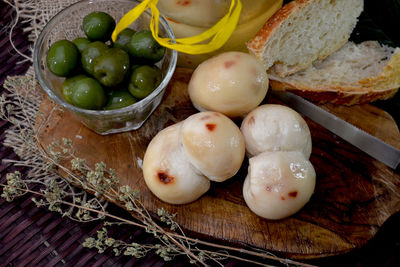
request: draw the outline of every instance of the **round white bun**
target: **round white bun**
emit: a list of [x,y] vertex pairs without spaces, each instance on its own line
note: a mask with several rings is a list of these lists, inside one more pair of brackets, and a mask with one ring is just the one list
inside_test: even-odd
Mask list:
[[181,131],[181,142],[189,161],[203,174],[208,178],[213,181],[221,182],[235,175],[240,168],[245,155],[245,146],[244,139],[238,127],[227,117],[220,113],[207,111],[195,114],[186,119],[183,123]]
[[243,190],[243,195],[246,203],[251,210],[256,214],[264,218],[273,220],[285,218],[299,211],[309,200],[314,191],[316,179],[315,171],[311,163],[304,156],[301,152],[294,151],[292,152],[265,152],[254,157],[249,160],[249,171],[244,183]]
[[179,135],[182,123],[179,123],[166,128],[158,133],[151,141],[146,151],[143,162],[143,171],[144,179],[151,192],[163,201],[172,204],[184,204],[189,203],[197,199],[210,189],[210,181],[202,175],[196,172],[192,165],[188,162],[187,158],[179,144]]
[[259,105],[265,97],[268,89],[268,78],[264,67],[259,63],[255,57],[246,53],[238,52],[224,52],[205,61],[197,67],[192,76],[188,86],[188,90],[191,101],[196,108],[201,111],[205,110],[218,111],[230,117],[238,117],[246,114]]
[[245,140],[247,155],[250,157],[254,156],[266,151],[301,151],[307,159],[309,158],[312,150],[312,144],[310,131],[308,126],[304,119],[295,111],[283,105],[266,104],[261,106],[260,106],[248,114],[242,123],[241,128]]

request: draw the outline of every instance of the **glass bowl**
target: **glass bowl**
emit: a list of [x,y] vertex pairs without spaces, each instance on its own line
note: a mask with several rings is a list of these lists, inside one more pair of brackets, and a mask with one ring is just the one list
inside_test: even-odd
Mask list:
[[[175,50],[166,49],[165,57],[156,64],[162,71],[163,79],[159,86],[147,97],[129,106],[123,108],[112,110],[89,110],[76,107],[66,102],[63,97],[61,87],[64,78],[58,77],[51,73],[47,67],[46,62],[46,54],[51,44],[59,40],[64,39],[72,40],[78,37],[85,37],[82,27],[83,18],[88,14],[94,11],[103,11],[109,14],[118,22],[124,14],[139,4],[138,2],[129,0],[84,0],[70,6],[63,10],[51,19],[44,28],[39,36],[34,49],[34,60],[33,64],[38,82],[51,99],[70,111],[76,119],[89,128],[99,134],[103,135],[122,132],[137,129],[143,124],[160,103],[163,97],[166,87],[172,76],[176,66],[177,54]],[[149,29],[151,14],[146,11],[129,27],[135,30]],[[160,23],[159,28],[160,36],[174,38],[173,32],[164,18],[160,17]]]

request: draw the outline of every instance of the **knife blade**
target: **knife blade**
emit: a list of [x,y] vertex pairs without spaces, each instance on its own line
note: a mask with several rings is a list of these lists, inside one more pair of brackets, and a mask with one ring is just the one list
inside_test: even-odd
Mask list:
[[388,144],[374,136],[362,130],[340,118],[318,106],[291,92],[272,91],[273,95],[277,96],[281,100],[290,107],[314,121],[330,131],[353,145],[366,153],[375,159],[381,162],[395,170],[400,170],[400,150]]

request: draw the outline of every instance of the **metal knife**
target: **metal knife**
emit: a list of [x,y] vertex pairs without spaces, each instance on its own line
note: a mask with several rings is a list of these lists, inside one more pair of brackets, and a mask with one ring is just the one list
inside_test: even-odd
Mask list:
[[395,170],[400,171],[400,150],[388,144],[338,117],[332,114],[318,106],[291,92],[272,91],[274,96],[276,96],[290,107],[314,121],[358,148],[377,160],[381,162]]

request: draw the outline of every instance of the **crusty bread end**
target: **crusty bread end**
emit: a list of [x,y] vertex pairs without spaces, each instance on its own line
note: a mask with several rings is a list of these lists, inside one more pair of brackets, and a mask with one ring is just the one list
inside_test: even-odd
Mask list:
[[351,105],[372,102],[376,100],[382,100],[390,98],[394,96],[400,86],[400,48],[393,48],[383,45],[381,46],[377,41],[368,41],[360,44],[356,44],[349,42],[339,50],[328,57],[324,60],[315,61],[309,68],[286,77],[282,78],[272,70],[269,72],[270,84],[272,90],[286,90],[295,92],[295,93],[313,101],[322,102],[330,102],[338,104]]

